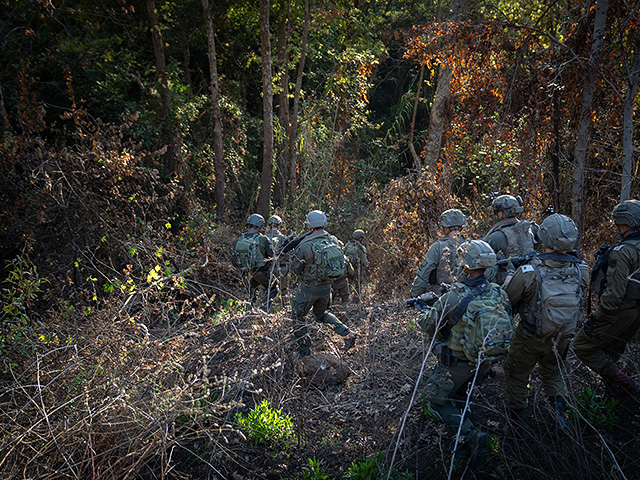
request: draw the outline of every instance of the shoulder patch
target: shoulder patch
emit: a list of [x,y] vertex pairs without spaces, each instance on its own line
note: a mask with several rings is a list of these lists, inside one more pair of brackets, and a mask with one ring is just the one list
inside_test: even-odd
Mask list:
[[524,273],[532,272],[535,270],[533,266],[528,264],[527,264],[520,267],[523,274]]
[[625,245],[621,244],[613,248],[613,251],[618,251],[624,247],[624,246]]

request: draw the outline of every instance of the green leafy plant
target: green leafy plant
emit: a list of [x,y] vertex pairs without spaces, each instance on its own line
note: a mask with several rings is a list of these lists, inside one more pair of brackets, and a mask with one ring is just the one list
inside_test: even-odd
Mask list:
[[229,299],[221,302],[217,312],[211,317],[212,323],[217,324],[234,316],[239,315],[243,315],[246,311],[246,303],[240,300]]
[[26,338],[28,332],[32,330],[32,322],[28,312],[40,292],[43,284],[49,280],[43,278],[38,274],[36,266],[19,256],[7,264],[10,271],[3,283],[7,286],[1,290],[0,295],[3,305],[1,323],[0,343],[2,348],[9,344],[19,343]]
[[618,418],[615,409],[619,402],[618,400],[597,395],[595,390],[589,387],[585,387],[580,395],[576,400],[575,405],[577,412],[573,411],[569,412],[570,418],[580,420],[583,418],[597,428],[601,428],[610,431],[613,427]]
[[302,480],[330,480],[331,478],[326,472],[322,460],[318,460],[308,459],[308,466],[303,467],[303,471]]
[[251,443],[258,445],[267,445],[289,447],[295,438],[292,419],[288,416],[282,414],[281,409],[272,409],[268,400],[264,400],[259,404],[255,405],[246,418],[240,413],[236,414],[236,421],[246,433]]

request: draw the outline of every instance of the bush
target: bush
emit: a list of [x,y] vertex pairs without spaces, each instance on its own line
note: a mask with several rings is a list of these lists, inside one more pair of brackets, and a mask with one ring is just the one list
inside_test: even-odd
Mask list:
[[295,437],[292,420],[289,416],[283,416],[280,409],[276,410],[272,409],[268,400],[264,400],[259,404],[255,405],[246,418],[240,412],[236,416],[236,421],[247,434],[250,441],[257,445],[268,445],[288,447],[293,441]]

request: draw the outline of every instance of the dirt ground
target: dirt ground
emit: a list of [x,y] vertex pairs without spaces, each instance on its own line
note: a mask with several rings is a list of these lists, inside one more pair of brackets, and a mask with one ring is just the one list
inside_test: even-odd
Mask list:
[[[536,438],[525,441],[506,431],[504,375],[500,367],[495,368],[495,376],[486,379],[475,390],[473,398],[473,419],[477,426],[490,434],[490,456],[484,464],[472,466],[456,462],[451,469],[451,447],[456,437],[423,411],[417,382],[429,342],[415,322],[419,313],[405,308],[403,299],[382,302],[331,307],[341,320],[360,334],[356,347],[342,353],[342,338],[308,317],[313,344],[313,354],[329,353],[342,360],[352,372],[342,384],[321,384],[303,375],[291,332],[291,322],[285,311],[271,315],[253,313],[232,317],[214,327],[189,333],[195,346],[202,349],[208,381],[220,396],[220,401],[233,401],[237,408],[226,413],[226,423],[204,428],[218,428],[220,433],[213,442],[195,439],[191,448],[206,451],[188,469],[199,478],[267,479],[302,478],[309,459],[320,460],[329,478],[344,478],[353,462],[376,455],[384,459],[385,469],[391,465],[392,478],[436,479],[445,478],[565,479],[640,478],[639,402],[630,398],[614,408],[615,421],[608,425],[588,425],[585,421],[573,420],[574,432],[570,435],[556,432],[553,416],[535,371],[532,379],[530,404],[527,413]],[[251,446],[234,425],[233,415],[239,411],[245,413],[263,399],[292,418],[296,434],[296,443],[285,452],[274,452],[267,448]],[[585,386],[593,386],[599,401],[604,390],[599,381],[570,354],[566,376],[574,396],[579,396]],[[640,355],[636,343],[632,343],[626,359],[628,371],[637,372]],[[425,364],[424,379],[436,358],[431,354]]]

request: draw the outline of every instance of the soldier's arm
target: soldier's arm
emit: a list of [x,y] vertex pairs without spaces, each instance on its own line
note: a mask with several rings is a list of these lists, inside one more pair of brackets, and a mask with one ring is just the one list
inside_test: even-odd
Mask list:
[[632,266],[637,263],[637,253],[634,247],[629,245],[624,245],[619,248],[617,247],[611,252],[607,272],[607,286],[600,299],[600,303],[596,313],[597,316],[603,313],[609,313],[618,309],[627,289],[628,277],[632,271]]
[[583,262],[582,261],[579,265],[581,276],[581,287],[583,294],[585,293],[589,285],[590,281],[590,275],[589,268],[587,264]]
[[443,326],[451,315],[461,300],[458,294],[452,290],[441,296],[431,308],[420,315],[418,322],[422,329],[426,331],[427,333],[432,334]]
[[410,296],[415,297],[420,295],[428,290],[429,286],[429,277],[431,273],[437,266],[440,256],[440,242],[435,242],[429,249],[418,269],[416,276],[411,287]]
[[501,231],[495,231],[483,239],[492,247],[492,248],[496,254],[506,251],[507,245],[507,239],[505,234]]
[[522,266],[517,269],[509,283],[504,288],[514,311],[518,311],[522,305],[527,305],[531,302],[536,290],[536,275],[533,266],[527,264]]
[[304,246],[299,246],[292,252],[292,264],[291,268],[294,273],[299,276],[303,276],[304,272],[304,267],[306,262],[304,257],[305,251]]

